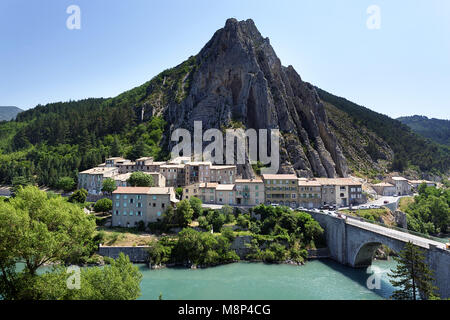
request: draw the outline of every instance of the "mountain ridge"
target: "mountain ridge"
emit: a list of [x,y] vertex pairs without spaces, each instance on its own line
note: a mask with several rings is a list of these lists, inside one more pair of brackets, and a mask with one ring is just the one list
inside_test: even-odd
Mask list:
[[12,120],[16,117],[18,113],[25,111],[15,106],[0,106],[0,121],[7,121]]
[[397,118],[397,120],[408,126],[415,132],[423,137],[431,139],[437,143],[445,145],[450,147],[450,120],[446,119],[429,118],[425,116],[414,115],[412,116],[405,116]]

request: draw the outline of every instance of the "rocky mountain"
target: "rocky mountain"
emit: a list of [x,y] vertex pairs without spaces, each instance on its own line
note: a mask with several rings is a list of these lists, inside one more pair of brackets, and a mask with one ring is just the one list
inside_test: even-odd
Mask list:
[[19,113],[23,111],[22,109],[12,106],[0,106],[0,121],[8,121],[14,119],[17,115]]
[[[203,121],[203,129],[230,127],[237,123],[244,128],[267,129],[278,128],[282,135],[280,144],[281,154],[280,173],[296,173],[300,176],[323,176],[327,177],[344,176],[348,174],[347,162],[336,136],[329,127],[327,113],[313,86],[303,81],[292,66],[283,66],[272,47],[268,38],[263,38],[252,20],[240,21],[228,19],[224,28],[217,31],[211,39],[193,60],[192,69],[183,78],[183,83],[189,78],[189,86],[183,87],[186,92],[183,100],[157,105],[153,113],[162,113],[170,125],[170,132],[179,127],[193,130],[193,121]],[[250,167],[246,166],[241,173],[245,176],[253,176]]]
[[396,119],[409,127],[416,133],[432,140],[443,145],[450,146],[450,120],[447,120],[432,118],[431,119],[425,116],[413,115],[415,116],[410,116],[400,117]]

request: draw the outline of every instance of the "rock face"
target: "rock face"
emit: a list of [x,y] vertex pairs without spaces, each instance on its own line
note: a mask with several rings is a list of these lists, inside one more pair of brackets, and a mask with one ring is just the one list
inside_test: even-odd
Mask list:
[[[164,115],[170,126],[168,137],[175,128],[185,128],[193,132],[194,121],[202,121],[203,129],[216,128],[223,129],[237,123],[245,128],[264,129],[279,129],[281,133],[280,148],[280,173],[295,173],[299,176],[319,176],[326,177],[347,176],[348,170],[347,163],[337,139],[329,128],[327,115],[314,87],[303,81],[292,66],[284,67],[275,53],[268,38],[263,38],[252,20],[240,21],[228,19],[224,28],[218,30],[196,57],[196,68],[190,76],[191,81],[187,95],[180,103],[171,102],[165,107]],[[251,166],[244,166],[239,172],[245,177],[253,176]]]

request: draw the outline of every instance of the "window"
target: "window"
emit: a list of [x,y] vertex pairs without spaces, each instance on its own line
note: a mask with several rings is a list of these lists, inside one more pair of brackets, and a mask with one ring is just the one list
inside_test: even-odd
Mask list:
[[129,214],[131,216],[133,216],[133,211],[131,210]]
[[120,199],[120,195],[117,194],[116,197],[116,199]]
[[152,203],[154,204],[151,206],[156,207],[156,203]]
[[131,198],[129,200],[130,204],[132,204],[134,200],[135,199]]
[[161,206],[163,209],[165,207],[165,203],[162,203]]
[[129,196],[125,195],[124,194],[123,199],[127,199],[128,197]]
[[152,199],[153,197],[153,200],[155,200],[157,199],[156,195],[153,195]]
[[120,203],[118,202],[116,202],[115,205],[116,207],[120,207]]
[[119,211],[117,209],[115,212],[116,215],[119,215]]
[[295,199],[296,198],[296,194],[294,193],[291,195],[292,199]]
[[123,215],[126,216],[127,215],[127,211],[123,211]]
[[161,215],[161,211],[158,211],[157,214],[158,217],[162,216]]
[[123,204],[123,207],[127,207],[127,203],[125,201]]

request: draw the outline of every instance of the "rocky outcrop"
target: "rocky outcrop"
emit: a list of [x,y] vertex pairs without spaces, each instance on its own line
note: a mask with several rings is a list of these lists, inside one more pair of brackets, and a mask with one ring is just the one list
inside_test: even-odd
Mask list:
[[[241,123],[245,128],[264,129],[278,128],[281,132],[280,151],[280,173],[294,172],[301,176],[322,176],[326,177],[347,176],[348,170],[347,163],[337,139],[329,128],[327,115],[314,87],[303,81],[292,66],[284,67],[275,53],[268,38],[263,38],[252,20],[240,21],[228,19],[224,28],[217,31],[195,58],[195,68],[189,76],[191,82],[186,96],[180,103],[173,101],[166,106],[163,113],[170,126],[166,138],[170,138],[171,132],[177,128],[185,128],[193,132],[194,121],[202,121],[203,129],[230,127],[232,123]],[[245,178],[254,174],[248,165],[240,168],[240,172]]]

